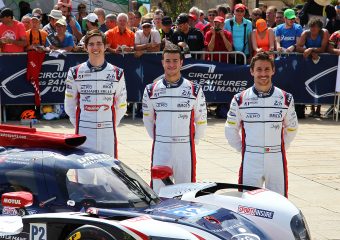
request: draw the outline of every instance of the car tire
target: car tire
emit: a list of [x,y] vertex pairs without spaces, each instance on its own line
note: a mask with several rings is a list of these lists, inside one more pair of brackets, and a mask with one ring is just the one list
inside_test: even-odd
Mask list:
[[115,240],[117,239],[104,230],[98,227],[90,225],[85,225],[76,229],[69,234],[65,240],[76,240],[74,239],[81,240]]

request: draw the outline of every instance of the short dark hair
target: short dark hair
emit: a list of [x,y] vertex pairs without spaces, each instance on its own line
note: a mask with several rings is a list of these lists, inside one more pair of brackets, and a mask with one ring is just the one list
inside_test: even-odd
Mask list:
[[86,48],[88,44],[91,37],[97,36],[101,37],[104,45],[106,45],[106,38],[105,34],[100,31],[101,30],[96,29],[89,31],[88,31],[85,36],[84,43]]
[[230,7],[229,7],[222,5],[217,5],[216,10],[219,12],[223,12],[225,14],[232,12],[230,11]]
[[174,54],[178,53],[180,55],[180,59],[183,60],[183,58],[184,58],[181,50],[180,47],[170,42],[166,42],[165,46],[163,50],[162,57],[163,60],[164,58],[165,53],[170,53]]
[[136,11],[134,12],[135,16],[135,17],[140,18],[142,18],[142,14],[138,11]]
[[270,62],[273,69],[275,68],[274,60],[272,58],[268,53],[264,52],[260,52],[256,54],[251,60],[250,65],[250,67],[253,71],[255,63],[255,62],[260,60],[265,61],[266,61]]
[[321,30],[323,26],[323,22],[318,18],[311,18],[308,23],[309,28],[316,26],[320,28]]

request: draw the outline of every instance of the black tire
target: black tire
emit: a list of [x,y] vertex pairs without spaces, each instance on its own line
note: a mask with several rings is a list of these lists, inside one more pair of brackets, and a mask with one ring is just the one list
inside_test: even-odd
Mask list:
[[82,240],[115,240],[117,239],[104,230],[98,227],[90,225],[85,225],[76,229],[69,234],[65,240],[75,240],[73,239]]

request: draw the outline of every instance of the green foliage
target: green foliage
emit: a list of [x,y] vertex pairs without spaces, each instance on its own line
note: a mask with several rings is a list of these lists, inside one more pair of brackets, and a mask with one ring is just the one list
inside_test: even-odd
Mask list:
[[331,5],[336,6],[338,4],[338,0],[331,0]]
[[163,2],[163,6],[165,10],[167,13],[167,15],[171,17],[175,20],[178,15],[183,12],[186,12],[186,14],[193,5],[193,0],[164,0]]

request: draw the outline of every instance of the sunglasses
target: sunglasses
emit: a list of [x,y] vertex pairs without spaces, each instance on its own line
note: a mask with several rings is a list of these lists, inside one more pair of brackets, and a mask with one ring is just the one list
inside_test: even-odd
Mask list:
[[78,7],[78,9],[86,9],[86,6],[80,6],[82,7]]

